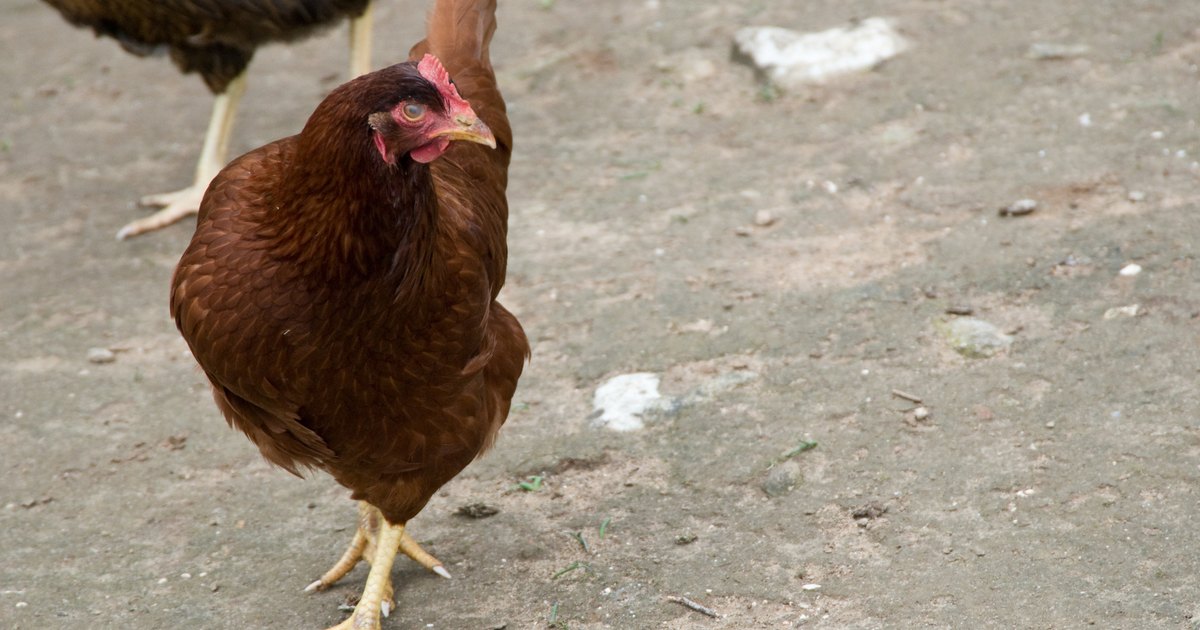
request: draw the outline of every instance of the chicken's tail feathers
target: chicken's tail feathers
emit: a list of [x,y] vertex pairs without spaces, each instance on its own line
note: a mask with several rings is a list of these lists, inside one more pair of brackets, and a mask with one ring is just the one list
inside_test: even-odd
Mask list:
[[490,41],[496,29],[496,0],[436,0],[427,22],[426,38],[417,44],[410,52],[410,59],[417,60],[427,53],[435,55],[453,76],[456,71],[462,71],[473,65],[479,65],[491,72],[489,53]]
[[[496,28],[496,0],[436,0],[428,21],[426,38],[411,49],[409,59],[416,61],[428,54],[436,56],[448,72],[460,93],[494,133],[498,146],[497,151],[488,151],[492,158],[500,160],[506,165],[512,148],[512,132],[506,116],[504,100],[497,85],[489,54],[490,43]],[[481,147],[473,147],[478,152]]]

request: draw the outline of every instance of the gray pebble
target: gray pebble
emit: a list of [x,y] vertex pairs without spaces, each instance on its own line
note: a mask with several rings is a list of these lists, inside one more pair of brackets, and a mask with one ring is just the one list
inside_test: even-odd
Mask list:
[[1013,337],[1005,334],[993,324],[977,318],[960,317],[938,324],[939,331],[956,352],[970,358],[986,358],[1008,349],[1013,341]]
[[777,465],[770,470],[762,485],[762,489],[770,497],[777,497],[791,492],[801,480],[801,470],[799,464],[793,461],[787,461]]

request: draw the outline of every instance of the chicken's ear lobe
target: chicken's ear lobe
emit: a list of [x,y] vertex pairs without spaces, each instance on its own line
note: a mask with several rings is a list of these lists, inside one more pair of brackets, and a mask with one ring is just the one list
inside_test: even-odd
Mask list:
[[376,112],[368,116],[368,124],[372,131],[372,135],[375,146],[384,162],[390,164],[395,164],[395,156],[390,154],[388,150],[385,134],[388,130],[394,127],[395,123],[389,112]]

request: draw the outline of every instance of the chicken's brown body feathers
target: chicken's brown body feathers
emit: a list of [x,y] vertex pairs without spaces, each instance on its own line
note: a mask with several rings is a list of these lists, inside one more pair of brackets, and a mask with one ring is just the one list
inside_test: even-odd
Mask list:
[[[461,93],[496,135],[498,149],[457,142],[434,163],[389,170],[375,153],[338,148],[338,136],[366,132],[338,127],[371,75],[341,87],[314,114],[302,134],[274,142],[234,161],[213,181],[200,210],[197,231],[176,272],[171,297],[173,317],[213,385],[216,402],[231,424],[245,432],[269,460],[293,472],[304,467],[323,468],[397,524],[414,516],[434,492],[489,446],[506,415],[529,348],[518,321],[494,299],[503,283],[506,260],[506,175],[512,137],[486,53],[486,37],[467,55],[454,48],[438,51]],[[484,34],[494,30],[494,1],[443,2],[434,13],[470,6]]]
[[245,69],[258,46],[270,42],[294,41],[342,18],[361,16],[369,0],[43,0],[57,9],[71,24],[92,28],[96,34],[115,38],[131,53],[144,56],[166,47],[172,59],[183,72],[198,72],[214,93],[223,93],[228,83]]

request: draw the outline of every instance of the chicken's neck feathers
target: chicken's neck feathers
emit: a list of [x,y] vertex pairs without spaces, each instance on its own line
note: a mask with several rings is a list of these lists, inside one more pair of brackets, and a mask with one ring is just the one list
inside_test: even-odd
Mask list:
[[435,245],[439,207],[430,167],[405,157],[394,164],[385,164],[371,148],[358,152],[330,153],[322,160],[314,160],[302,143],[274,195],[278,200],[271,214],[269,234],[277,254],[309,275],[340,284],[385,280],[395,285],[396,295],[412,295],[436,274]]

